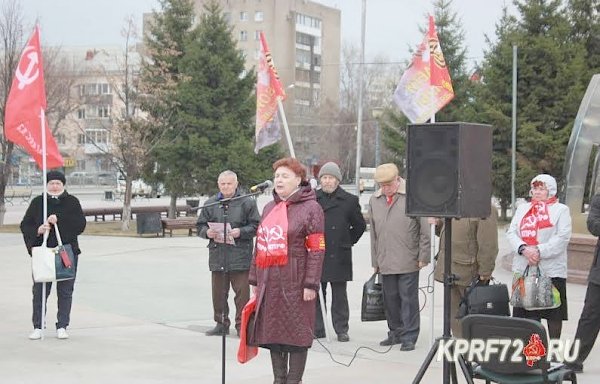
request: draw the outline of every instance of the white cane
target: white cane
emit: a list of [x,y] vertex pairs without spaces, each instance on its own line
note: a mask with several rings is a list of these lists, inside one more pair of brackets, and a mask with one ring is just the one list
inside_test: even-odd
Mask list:
[[434,290],[435,280],[433,277],[435,266],[436,261],[435,260],[436,249],[435,244],[435,224],[431,224],[430,227],[430,263],[431,267],[428,274],[428,286],[430,286],[430,306],[429,310],[430,318],[430,346],[433,346],[434,342],[434,305],[435,301],[434,300],[435,294]]
[[320,304],[320,308],[323,321],[326,338],[326,340],[328,343],[331,341],[329,328],[328,327],[328,322],[326,310],[324,296],[321,287],[319,287],[318,290]]
[[42,282],[42,300],[41,327],[41,340],[44,340],[45,331],[46,303],[46,283]]

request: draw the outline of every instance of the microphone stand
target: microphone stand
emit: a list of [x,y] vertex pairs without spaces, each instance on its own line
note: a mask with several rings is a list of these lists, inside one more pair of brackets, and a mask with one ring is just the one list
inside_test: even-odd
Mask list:
[[[225,198],[198,208],[205,208],[217,205],[220,205],[223,212],[223,266],[222,270],[223,276],[223,287],[222,285],[223,303],[221,315],[221,324],[225,325],[225,319],[228,314],[225,310],[228,306],[227,302],[229,286],[229,268],[227,254],[227,235],[228,213],[230,202],[249,197],[254,197],[264,192],[260,188],[257,191],[229,198]],[[226,370],[226,332],[223,330],[222,337],[222,384],[225,384]]]

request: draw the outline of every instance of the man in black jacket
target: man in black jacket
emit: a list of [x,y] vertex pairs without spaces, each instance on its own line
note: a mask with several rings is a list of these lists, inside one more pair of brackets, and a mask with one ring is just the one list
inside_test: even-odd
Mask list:
[[229,312],[227,300],[230,285],[235,293],[234,301],[236,307],[235,326],[239,337],[240,330],[242,309],[248,301],[250,291],[248,277],[253,250],[253,238],[256,233],[260,217],[255,199],[249,197],[233,200],[228,203],[228,222],[230,228],[225,241],[223,226],[224,220],[222,204],[210,205],[222,200],[239,196],[237,176],[234,172],[227,170],[221,173],[218,178],[219,193],[206,201],[197,221],[198,236],[209,239],[209,266],[212,276],[212,296],[214,315],[214,319],[217,324],[214,328],[206,332],[208,336],[228,334],[230,323],[228,316]]
[[[577,359],[573,362],[566,365],[576,372],[583,372],[583,363],[591,351],[594,345],[600,329],[600,264],[598,261],[598,257],[600,250],[600,239],[596,246],[594,259],[588,277],[588,286],[581,315],[577,327],[575,339],[579,339],[580,343],[579,351]],[[590,233],[595,236],[600,236],[600,194],[596,194],[592,199],[590,210],[587,221],[587,227]]]
[[[349,342],[348,330],[349,308],[347,294],[347,281],[352,281],[352,247],[360,238],[367,227],[361,211],[358,198],[342,189],[339,185],[342,178],[341,172],[337,164],[330,161],[321,167],[319,174],[321,189],[317,191],[317,200],[323,209],[325,216],[325,234],[326,252],[323,264],[321,283],[321,289],[325,298],[328,281],[331,285],[332,297],[331,313],[334,329],[340,342]],[[325,337],[324,323],[319,303],[317,299],[317,312],[315,330],[315,337]]]
[[[36,196],[30,204],[20,225],[28,252],[31,256],[32,247],[40,246],[43,241],[44,232],[49,231],[49,236],[47,242],[47,247],[56,247],[58,243],[53,225],[57,223],[63,244],[70,244],[75,255],[75,270],[77,270],[78,256],[81,252],[79,248],[77,237],[83,232],[86,226],[86,221],[79,200],[68,193],[65,189],[66,180],[64,174],[58,171],[49,171],[47,175],[48,209],[48,216],[43,218],[43,195]],[[70,321],[70,316],[75,279],[58,281],[56,285],[58,304],[58,308],[56,328],[58,339],[65,339],[69,337],[66,331]],[[42,338],[42,283],[33,283],[33,312],[32,319],[34,330],[29,336],[32,341]],[[53,283],[46,283],[46,301]]]

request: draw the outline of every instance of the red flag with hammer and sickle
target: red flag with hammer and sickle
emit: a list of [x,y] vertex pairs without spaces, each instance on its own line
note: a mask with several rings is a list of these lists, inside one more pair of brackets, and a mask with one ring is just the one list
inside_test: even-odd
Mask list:
[[[42,167],[42,133],[41,114],[47,107],[45,91],[45,85],[43,71],[43,64],[39,38],[39,29],[37,25],[33,34],[23,51],[18,64],[6,104],[4,127],[4,132],[7,139],[20,146],[30,154],[41,169]],[[44,117],[44,125],[46,140],[47,168],[56,168],[63,166],[63,159]]]

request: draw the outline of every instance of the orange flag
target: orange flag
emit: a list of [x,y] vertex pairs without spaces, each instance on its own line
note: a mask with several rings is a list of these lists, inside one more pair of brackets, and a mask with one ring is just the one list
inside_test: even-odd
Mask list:
[[449,73],[443,55],[435,27],[433,16],[429,16],[429,29],[423,41],[419,46],[410,66],[404,73],[394,93],[394,100],[412,123],[422,123],[428,120],[453,99],[454,93]]
[[[6,104],[4,127],[4,132],[7,139],[20,146],[31,155],[39,167],[42,168],[42,133],[41,114],[47,108],[46,99],[42,57],[39,38],[39,29],[37,25],[33,34],[22,53],[15,74]],[[47,168],[56,168],[63,166],[63,159],[44,117],[44,125],[46,140]]]
[[278,99],[284,100],[286,96],[275,67],[263,32],[260,32],[260,54],[256,88],[257,100],[256,122],[255,135],[255,154],[262,148],[275,143],[281,139],[281,132],[277,116],[277,105]]

